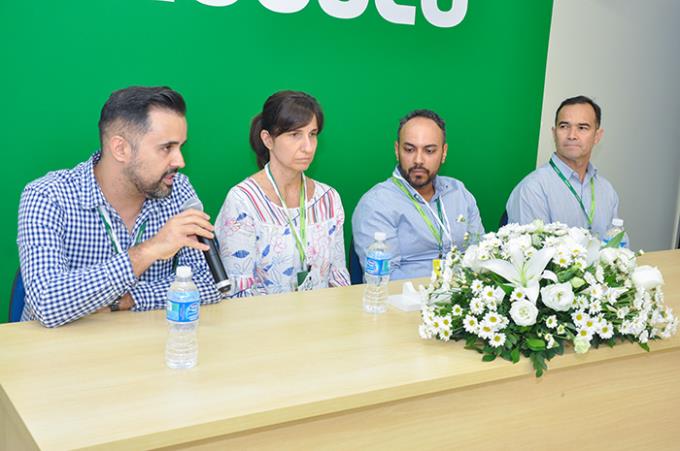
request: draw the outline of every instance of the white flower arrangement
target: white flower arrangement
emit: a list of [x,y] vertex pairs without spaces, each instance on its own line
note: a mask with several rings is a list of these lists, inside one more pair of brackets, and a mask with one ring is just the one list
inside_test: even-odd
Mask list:
[[428,302],[422,309],[422,323],[418,329],[423,339],[465,340],[467,349],[473,349],[483,354],[482,360],[491,361],[500,357],[516,364],[522,355],[530,358],[538,378],[547,370],[546,361],[564,353],[565,343],[572,343],[575,353],[583,353],[603,343],[613,347],[618,340],[636,342],[648,352],[648,340],[671,337],[677,332],[678,319],[663,301],[663,277],[658,269],[650,266],[636,266],[636,254],[618,246],[620,239],[614,239],[605,247],[586,230],[568,227],[560,223],[546,224],[537,221],[527,225],[508,224],[495,233],[486,233],[478,244],[471,246],[463,253],[455,248],[447,255],[443,271],[426,290]]

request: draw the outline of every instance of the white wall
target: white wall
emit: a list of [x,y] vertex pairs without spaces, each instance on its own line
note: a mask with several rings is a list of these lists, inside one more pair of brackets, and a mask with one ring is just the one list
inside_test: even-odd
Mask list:
[[621,203],[619,213],[625,220],[633,249],[656,250],[676,247],[680,209],[680,49],[680,0],[554,0],[537,165],[545,164],[554,149],[551,132],[555,110],[563,99],[581,94],[592,97],[602,108],[604,137],[595,149],[592,161],[617,190]]

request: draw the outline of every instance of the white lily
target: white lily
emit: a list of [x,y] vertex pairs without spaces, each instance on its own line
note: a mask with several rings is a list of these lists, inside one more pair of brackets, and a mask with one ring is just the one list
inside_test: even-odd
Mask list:
[[526,261],[524,254],[521,249],[517,248],[507,250],[510,256],[510,262],[501,259],[497,259],[481,262],[480,266],[503,277],[513,286],[518,288],[522,288],[528,299],[535,304],[539,294],[540,287],[539,282],[543,274],[544,270],[552,258],[555,252],[555,248],[545,248],[535,253]]

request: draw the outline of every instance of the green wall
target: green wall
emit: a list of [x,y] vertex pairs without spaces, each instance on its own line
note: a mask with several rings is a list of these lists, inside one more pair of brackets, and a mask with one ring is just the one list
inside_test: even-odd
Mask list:
[[[362,192],[388,176],[395,162],[392,149],[398,118],[413,108],[433,108],[445,118],[448,127],[449,157],[441,172],[461,179],[477,198],[486,229],[495,229],[507,197],[515,183],[535,166],[552,1],[544,0],[506,1],[470,0],[465,20],[454,28],[437,28],[425,20],[419,7],[415,25],[397,25],[382,19],[371,0],[367,10],[357,19],[341,20],[326,15],[314,0],[300,13],[280,14],[269,11],[254,0],[241,0],[228,7],[210,7],[193,0],[175,0],[174,4],[150,0],[47,1],[3,0],[0,4],[0,84],[3,88],[1,116],[4,169],[0,226],[0,249],[5,257],[0,265],[0,322],[5,322],[12,280],[17,267],[16,224],[19,196],[24,185],[50,170],[72,167],[96,150],[98,112],[111,91],[130,85],[168,85],[181,92],[188,103],[189,139],[185,149],[188,173],[208,212],[215,217],[229,188],[256,170],[255,159],[248,146],[248,124],[269,94],[281,89],[300,89],[314,94],[325,109],[327,122],[309,175],[335,187],[342,196],[346,212],[345,239],[350,237],[349,218]],[[438,0],[442,11],[451,8],[451,0]],[[420,5],[420,0],[398,0],[403,5]]]

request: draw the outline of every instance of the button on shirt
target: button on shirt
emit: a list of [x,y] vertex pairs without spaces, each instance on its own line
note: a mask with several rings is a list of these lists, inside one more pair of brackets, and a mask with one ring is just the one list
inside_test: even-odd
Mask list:
[[[526,224],[541,218],[545,223],[560,222],[571,227],[589,228],[588,221],[576,198],[548,162],[525,177],[513,190],[507,203],[508,222],[513,223]],[[593,165],[589,163],[583,183],[577,174],[554,153],[551,158],[581,198],[586,211],[590,213],[591,203],[591,193],[590,180],[594,179],[595,201],[595,210],[591,231],[598,237],[603,237],[610,226],[613,218],[618,217],[618,196],[610,182],[600,175]]]
[[[21,320],[37,319],[46,326],[53,327],[67,323],[109,305],[126,293],[130,293],[135,303],[133,310],[150,310],[164,307],[169,284],[174,280],[173,259],[156,261],[138,279],[133,272],[127,249],[134,245],[133,239],[144,226],[141,242],[153,237],[171,217],[179,213],[184,201],[196,195],[186,175],[179,174],[175,177],[172,193],[164,199],[146,199],[130,234],[122,219],[106,200],[94,176],[93,168],[102,154],[96,152],[90,159],[69,170],[54,171],[27,185],[21,196],[18,224],[18,244],[22,275],[26,290],[26,303]],[[184,247],[177,255],[177,264],[190,266],[203,303],[216,302],[219,296],[204,258],[199,251]],[[111,219],[112,231],[117,237],[124,252],[117,253],[107,233],[98,209],[102,205]]]
[[[409,197],[389,179],[378,184],[362,196],[352,216],[352,225],[354,246],[363,267],[365,263],[366,249],[374,240],[374,233],[378,231],[386,232],[386,242],[392,254],[391,265],[391,279],[430,277],[432,270],[432,260],[440,256],[440,246]],[[473,195],[464,187],[463,183],[450,177],[436,176],[434,182],[435,194],[428,203],[432,211],[437,214],[437,202],[440,198],[448,219],[442,222],[449,225],[453,244],[446,233],[441,233],[444,255],[450,250],[454,243],[459,249],[465,246],[465,233],[469,232],[472,240],[478,239],[484,232],[479,212]],[[436,228],[440,228],[439,224],[425,205],[425,201],[410,184],[404,181],[404,185],[419,203]],[[393,175],[400,178],[399,171],[395,168]],[[463,222],[457,219],[462,216]]]

